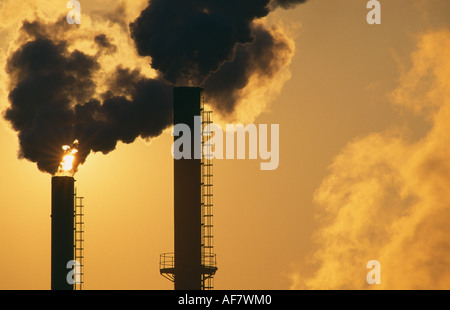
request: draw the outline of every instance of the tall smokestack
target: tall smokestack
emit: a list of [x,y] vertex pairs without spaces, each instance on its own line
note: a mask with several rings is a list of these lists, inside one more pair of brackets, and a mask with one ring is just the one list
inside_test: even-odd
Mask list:
[[194,87],[176,87],[174,90],[174,125],[179,124],[186,124],[190,129],[192,134],[191,145],[191,159],[186,159],[174,160],[174,194],[175,258],[175,290],[201,290],[201,178],[201,159],[195,159],[194,135],[199,130],[195,129],[194,116],[201,116],[201,101],[203,89]]
[[[204,89],[196,87],[175,87],[174,92],[174,126],[181,124],[188,127],[190,131],[190,155],[186,149],[174,150],[183,152],[183,158],[174,160],[174,221],[175,249],[174,253],[163,253],[160,258],[160,274],[175,283],[175,290],[213,290],[213,277],[218,269],[216,265],[216,256],[213,251],[212,176],[212,159],[208,156],[200,156],[202,152],[201,148],[206,142],[201,132],[212,123],[211,118],[212,112],[204,110],[202,99]],[[179,146],[184,148],[187,141],[183,141]],[[184,127],[182,135],[188,134]],[[174,139],[184,139],[188,138],[182,136]],[[199,124],[198,119],[203,120]],[[207,128],[205,132],[210,132]]]
[[65,176],[52,176],[51,213],[51,290],[74,290],[73,284],[69,284],[67,280],[67,276],[70,270],[67,267],[68,262],[74,260],[74,193],[74,178]]

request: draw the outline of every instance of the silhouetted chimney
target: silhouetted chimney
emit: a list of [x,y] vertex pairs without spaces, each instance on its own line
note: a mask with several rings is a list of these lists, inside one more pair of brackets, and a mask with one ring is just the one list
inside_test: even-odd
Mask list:
[[201,159],[194,159],[194,134],[199,130],[195,129],[194,116],[201,116],[201,101],[203,89],[195,87],[178,87],[174,89],[174,125],[179,124],[186,124],[191,130],[191,159],[186,159],[174,160],[174,198],[175,252],[175,290],[201,290]]
[[51,213],[51,290],[73,290],[73,284],[69,284],[67,280],[67,276],[71,269],[68,269],[67,264],[74,259],[74,188],[74,178],[65,176],[52,176]]

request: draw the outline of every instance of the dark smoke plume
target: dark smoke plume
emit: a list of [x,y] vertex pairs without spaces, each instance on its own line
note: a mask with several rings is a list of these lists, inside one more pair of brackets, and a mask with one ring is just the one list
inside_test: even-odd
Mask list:
[[220,68],[223,63],[232,59],[235,45],[253,42],[251,27],[252,23],[255,19],[266,16],[269,12],[269,0],[195,0],[191,1],[175,0],[150,0],[148,6],[134,22],[130,24],[131,35],[135,42],[138,53],[142,56],[150,56],[152,60],[151,66],[160,72],[165,79],[174,84],[185,84],[201,85],[206,77]]
[[[260,71],[276,71],[276,67],[268,66],[269,57],[283,54],[287,50],[276,43],[269,31],[260,26],[255,26],[255,21],[269,14],[271,9],[278,7],[289,8],[307,0],[195,0],[191,1],[177,0],[151,0],[147,7],[135,21],[130,24],[131,35],[134,40],[138,53],[142,56],[151,56],[151,65],[154,69],[158,70],[163,78],[174,85],[184,85],[201,86],[205,88],[206,95],[214,102],[219,103],[218,108],[225,112],[232,112],[236,105],[240,90],[248,84],[251,74]],[[272,72],[266,72],[269,78]]]
[[[63,154],[61,145],[71,145],[76,138],[81,142],[76,164],[83,163],[91,151],[107,153],[115,149],[117,142],[131,143],[138,137],[148,138],[158,136],[172,121],[171,95],[171,87],[158,79],[143,78],[138,71],[131,72],[127,69],[119,68],[111,79],[110,91],[102,95],[102,102],[94,98],[96,86],[92,77],[100,67],[96,58],[77,51],[68,52],[68,42],[51,40],[43,37],[38,29],[43,27],[37,23],[25,23],[23,30],[35,38],[23,45],[10,56],[7,62],[7,71],[10,77],[12,86],[9,96],[11,107],[7,109],[4,116],[19,134],[20,157],[37,163],[39,170],[53,174],[56,173]],[[113,47],[105,35],[93,38],[98,45],[109,50]]]
[[210,103],[214,104],[215,108],[225,113],[231,113],[233,112],[240,97],[240,91],[244,89],[248,84],[251,77],[255,74],[263,78],[268,79],[272,78],[277,72],[280,66],[281,58],[289,52],[291,52],[291,47],[283,38],[279,38],[272,32],[266,29],[261,25],[257,25],[252,28],[252,32],[254,36],[254,40],[251,44],[237,45],[233,61],[224,63],[219,70],[212,74],[205,80],[204,85],[206,93],[206,101]]
[[[172,87],[179,85],[203,86],[207,97],[218,109],[226,114],[234,111],[242,90],[247,86],[252,76],[270,79],[279,70],[281,58],[291,50],[286,40],[257,22],[278,7],[287,8],[306,1],[299,0],[151,0],[136,20],[129,25],[136,49],[141,56],[151,56],[151,66],[158,72],[158,77],[153,79],[142,76],[140,72],[119,66],[109,80],[108,91],[98,95],[94,77],[100,70],[99,57],[116,53],[117,48],[105,34],[97,34],[91,40],[98,50],[94,57],[70,48],[70,42],[60,38],[70,31],[77,31],[78,27],[67,27],[64,17],[53,24],[46,24],[36,21],[23,23],[21,31],[28,39],[8,57],[6,70],[10,78],[9,108],[5,111],[4,116],[18,133],[20,146],[19,157],[35,162],[41,171],[54,174],[57,170],[63,154],[61,145],[71,145],[76,138],[80,143],[75,166],[83,163],[91,152],[107,153],[115,149],[118,142],[131,143],[138,137],[149,138],[159,136],[172,122]],[[123,27],[123,16],[117,16],[121,22]]]

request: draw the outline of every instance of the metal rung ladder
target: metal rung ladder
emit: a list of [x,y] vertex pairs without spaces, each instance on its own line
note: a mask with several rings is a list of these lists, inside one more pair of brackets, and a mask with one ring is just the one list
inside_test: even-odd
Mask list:
[[82,290],[84,285],[84,201],[84,197],[79,197],[75,196],[74,217],[74,259],[79,263],[78,268],[75,269],[74,277],[76,281],[74,284],[74,290]]
[[[202,136],[202,148],[203,152],[202,161],[202,179],[201,183],[202,187],[201,199],[202,227],[202,270],[202,290],[212,290],[214,286],[213,278],[217,270],[216,257],[214,253],[213,226],[213,166],[211,156],[211,145],[207,141],[211,138],[207,136]],[[206,111],[202,105],[202,128],[205,133],[212,134],[206,130],[206,126],[212,124],[212,111]]]

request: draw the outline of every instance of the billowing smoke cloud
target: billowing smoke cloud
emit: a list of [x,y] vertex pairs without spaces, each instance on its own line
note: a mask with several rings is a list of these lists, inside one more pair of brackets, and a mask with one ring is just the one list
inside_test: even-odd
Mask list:
[[206,78],[221,67],[224,62],[232,60],[234,50],[237,44],[249,43],[253,41],[251,28],[253,20],[266,16],[269,12],[268,6],[269,0],[250,0],[246,1],[234,0],[196,0],[192,1],[172,0],[151,0],[148,6],[134,22],[130,24],[131,34],[135,41],[138,52],[142,56],[151,56],[151,66],[161,72],[164,78],[174,84],[188,84],[201,85]]
[[89,147],[86,151],[101,152],[105,154],[114,150],[118,141],[130,144],[138,137],[147,138],[158,137],[172,122],[172,87],[159,79],[151,79],[143,77],[137,70],[133,71],[119,67],[112,81],[110,91],[104,94],[103,102],[95,99],[75,107],[75,132],[80,141],[84,141]]
[[[316,193],[315,200],[321,207],[319,212],[323,227],[317,232],[317,248],[312,259],[313,267],[292,275],[295,282],[294,289],[450,289],[450,233],[448,226],[450,219],[450,198],[448,194],[450,186],[450,87],[448,82],[450,78],[450,31],[425,33],[420,39],[417,51],[413,53],[411,69],[403,74],[398,87],[391,96],[394,104],[422,113],[432,124],[431,129],[421,138],[416,141],[408,140],[398,129],[371,134],[349,144],[335,159],[327,176]],[[369,286],[366,281],[366,262],[377,259],[381,265],[381,285]]]
[[[129,56],[145,59],[122,51],[123,41],[111,40],[103,30],[95,32],[96,23],[86,15],[82,23],[90,23],[87,31],[78,32],[78,26],[68,27],[64,15],[56,23],[32,22],[25,21],[22,26],[19,46],[13,50],[7,61],[7,72],[10,78],[9,93],[10,106],[3,115],[18,133],[20,146],[19,157],[35,162],[40,170],[54,174],[57,170],[62,154],[61,145],[69,145],[77,138],[80,142],[76,166],[85,161],[90,152],[107,153],[115,149],[117,142],[131,143],[138,137],[147,138],[156,137],[172,123],[172,87],[179,85],[204,86],[208,100],[216,109],[225,114],[231,114],[244,96],[249,96],[248,87],[256,76],[259,88],[269,84],[260,82],[274,80],[281,69],[287,66],[293,53],[293,43],[281,32],[258,21],[277,7],[287,8],[304,1],[258,0],[196,0],[192,1],[170,0],[152,0],[136,20],[128,25],[137,53],[141,56],[149,56],[156,76],[149,79],[149,71],[139,65],[140,70],[130,69]],[[124,1],[115,10],[102,15],[101,22],[108,18],[112,27],[117,24],[121,34],[126,34]],[[128,67],[120,64],[127,58]],[[81,42],[78,46],[74,43],[77,39]],[[113,57],[120,52],[122,57]],[[107,62],[108,70],[103,67]]]
[[251,29],[254,36],[254,40],[253,44],[237,45],[234,58],[232,61],[224,63],[221,68],[207,78],[204,83],[204,87],[206,91],[206,100],[214,104],[216,108],[227,113],[231,113],[235,109],[241,95],[240,93],[248,84],[251,77],[257,75],[265,79],[271,79],[278,71],[284,61],[284,56],[293,52],[290,44],[283,36],[267,29],[260,25],[256,25]]
[[[22,31],[33,37],[12,54],[7,63],[7,71],[10,76],[12,87],[9,97],[12,106],[6,110],[5,117],[19,133],[20,157],[36,162],[40,170],[53,174],[57,171],[62,155],[61,145],[70,145],[76,138],[81,142],[76,164],[83,163],[91,151],[107,153],[115,149],[117,142],[132,143],[137,137],[148,138],[158,136],[171,122],[171,87],[158,79],[149,79],[144,77],[137,71],[119,68],[111,79],[110,91],[102,95],[102,102],[95,98],[96,87],[93,76],[100,68],[96,57],[87,55],[77,50],[70,52],[68,48],[69,42],[62,40],[58,41],[50,39],[41,30],[46,28],[38,22],[29,23],[25,22]],[[98,35],[93,39],[100,49],[113,53],[114,47],[105,35]]]
[[169,0],[152,0],[147,7],[135,21],[130,24],[131,34],[139,54],[143,56],[151,56],[151,66],[160,72],[164,79],[175,85],[191,85],[204,87],[207,96],[223,111],[233,112],[240,96],[239,91],[248,85],[250,77],[257,72],[270,78],[279,67],[272,59],[278,59],[290,51],[289,45],[273,35],[270,30],[261,25],[256,26],[255,21],[268,15],[271,8],[279,6],[287,8],[306,1],[291,1],[249,0],[197,0],[193,1]]

